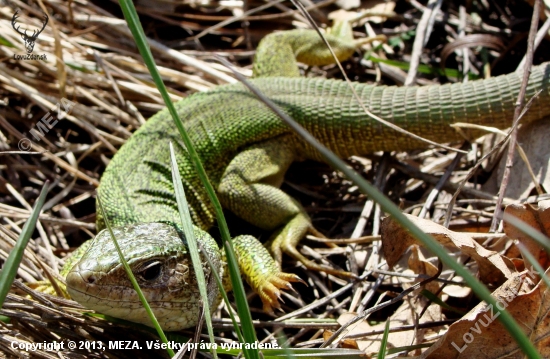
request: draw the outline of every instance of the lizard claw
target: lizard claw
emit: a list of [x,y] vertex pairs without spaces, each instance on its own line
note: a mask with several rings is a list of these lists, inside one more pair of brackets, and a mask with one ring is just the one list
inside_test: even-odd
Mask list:
[[283,311],[280,306],[280,302],[284,303],[283,298],[282,300],[280,289],[285,290],[290,290],[296,293],[290,282],[298,282],[308,285],[301,278],[294,274],[279,272],[271,274],[264,282],[254,289],[258,294],[262,300],[264,312],[274,315],[273,308]]

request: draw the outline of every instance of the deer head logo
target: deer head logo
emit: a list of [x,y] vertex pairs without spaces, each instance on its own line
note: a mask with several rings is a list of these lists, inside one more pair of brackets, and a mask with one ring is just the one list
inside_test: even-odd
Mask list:
[[48,15],[44,13],[43,27],[39,30],[33,30],[33,35],[28,35],[26,29],[23,33],[19,30],[20,26],[16,27],[16,21],[18,17],[18,9],[13,16],[11,22],[14,29],[20,34],[22,38],[25,42],[25,45],[27,53],[32,53],[35,43],[39,34],[43,31],[47,24],[49,19]]

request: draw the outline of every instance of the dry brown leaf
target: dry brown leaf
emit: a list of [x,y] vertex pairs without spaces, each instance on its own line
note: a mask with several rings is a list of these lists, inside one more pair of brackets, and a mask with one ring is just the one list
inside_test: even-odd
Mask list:
[[[443,287],[442,292],[450,297],[459,298],[466,298],[471,295],[472,291],[471,288],[466,285],[447,285]],[[456,278],[453,280],[460,283],[460,278]]]
[[[411,248],[411,254],[408,261],[409,268],[417,274],[423,274],[432,277],[436,275],[439,269],[434,265],[426,260],[424,256],[420,251],[418,246],[414,245]],[[435,281],[431,281],[425,285],[425,289],[435,294],[439,292],[441,284]]]
[[[505,210],[505,213],[513,216],[521,220],[535,229],[548,235],[550,232],[550,200],[546,200],[538,203],[538,207],[530,204],[516,204],[508,205]],[[518,240],[525,245],[527,249],[537,260],[543,268],[547,268],[550,266],[550,262],[547,253],[533,240],[524,234],[518,229],[505,221],[504,224],[504,230],[507,236]]]
[[[499,313],[485,302],[481,302],[460,320],[452,324],[446,334],[419,358],[426,359],[443,358],[447,359],[462,358],[477,358],[481,356],[485,359],[502,358],[525,358],[517,344],[497,318]],[[498,308],[506,308],[529,338],[543,358],[550,358],[550,294],[548,289],[542,281],[535,287],[531,279],[537,276],[532,272],[516,273],[516,274],[491,294],[497,299]]]
[[[480,278],[484,283],[500,284],[510,277],[515,270],[513,263],[507,258],[494,251],[487,250],[469,236],[463,233],[454,232],[444,227],[429,220],[421,219],[411,215],[405,214],[405,216],[426,233],[430,234],[441,244],[445,246],[451,246],[459,249],[462,253],[471,257],[478,263]],[[423,245],[389,216],[382,221],[381,234],[384,255],[389,266],[392,267],[409,247],[414,244]]]
[[[355,341],[355,347],[364,352],[369,356],[377,354],[380,350],[380,346],[383,334],[368,334],[377,331],[384,331],[386,323],[382,322],[374,325],[370,325],[367,320],[363,320],[349,327],[348,336],[355,335],[363,335],[367,339],[359,339]],[[390,328],[397,328],[402,326],[415,324],[415,320],[423,308],[427,300],[423,297],[419,297],[414,299],[404,301],[403,303],[389,319],[390,323]],[[388,349],[424,343],[426,334],[439,330],[436,328],[422,329],[401,331],[389,333],[387,345]],[[418,321],[419,324],[430,323],[442,320],[441,307],[432,304]],[[337,320],[341,325],[345,325],[347,322],[356,317],[357,313],[344,313]],[[345,340],[346,345],[351,345],[351,340]]]

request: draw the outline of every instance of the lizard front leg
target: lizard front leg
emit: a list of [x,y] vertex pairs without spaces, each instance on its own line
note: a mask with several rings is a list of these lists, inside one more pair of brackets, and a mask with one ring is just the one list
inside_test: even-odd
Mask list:
[[[267,313],[273,314],[273,308],[280,309],[279,299],[282,301],[280,294],[280,289],[293,290],[292,286],[290,282],[299,282],[306,283],[296,275],[282,272],[277,264],[270,255],[267,250],[255,237],[248,235],[241,235],[232,239],[238,262],[242,273],[248,283],[260,297],[263,304],[263,310]],[[224,286],[226,290],[230,288],[229,274],[227,270],[224,279]]]
[[325,272],[341,276],[352,276],[351,273],[318,264],[304,257],[295,247],[308,231],[316,233],[307,214],[298,202],[278,188],[284,179],[284,174],[299,152],[295,147],[292,137],[288,135],[250,146],[236,155],[227,167],[222,177],[218,188],[219,198],[223,206],[247,221],[263,229],[276,231],[272,238],[270,248],[277,262],[281,263],[283,252],[289,255],[302,263],[309,269]]

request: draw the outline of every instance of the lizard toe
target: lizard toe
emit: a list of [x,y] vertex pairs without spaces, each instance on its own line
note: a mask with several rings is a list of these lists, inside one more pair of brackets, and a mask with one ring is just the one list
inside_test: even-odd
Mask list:
[[281,296],[281,290],[286,290],[295,291],[290,282],[298,282],[308,285],[301,278],[294,274],[277,271],[278,272],[272,274],[256,288],[254,288],[262,300],[264,312],[274,315],[273,308],[281,310],[280,302],[285,303],[284,302]]

